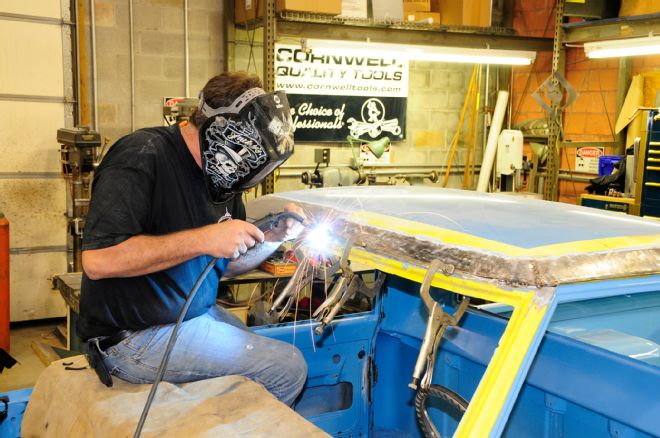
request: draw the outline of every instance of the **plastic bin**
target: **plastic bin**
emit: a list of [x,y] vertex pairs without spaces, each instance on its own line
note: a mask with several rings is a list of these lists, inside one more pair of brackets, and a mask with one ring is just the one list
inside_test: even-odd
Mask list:
[[600,176],[608,175],[612,174],[614,170],[614,166],[622,160],[623,155],[604,155],[599,157],[598,174]]

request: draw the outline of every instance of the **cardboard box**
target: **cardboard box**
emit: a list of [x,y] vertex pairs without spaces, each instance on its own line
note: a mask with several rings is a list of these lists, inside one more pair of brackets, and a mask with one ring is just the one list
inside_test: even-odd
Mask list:
[[491,27],[491,20],[492,0],[463,0],[463,12],[462,23],[464,26]]
[[461,0],[431,0],[431,11],[440,13],[441,24],[447,26],[454,26],[462,24],[463,10],[463,5]]
[[263,0],[235,0],[235,17],[234,21],[236,25],[237,24],[248,22],[264,16],[265,4]]
[[431,0],[403,0],[403,9],[404,13],[413,12],[431,12]]
[[[342,13],[342,0],[276,0],[276,12],[287,11],[305,12],[332,15],[338,15]],[[265,0],[235,0],[235,24],[239,24],[254,20],[263,17],[265,9]]]
[[292,275],[295,271],[297,267],[297,263],[287,262],[276,260],[268,259],[261,264],[260,267],[263,271],[270,273],[275,276],[288,276]]
[[372,12],[374,20],[386,20],[403,21],[403,4],[401,0],[372,0]]
[[631,16],[651,14],[658,13],[660,12],[660,2],[657,0],[622,0],[620,9],[619,16]]
[[342,9],[341,16],[344,17],[367,19],[368,17],[367,0],[342,0]]
[[276,9],[279,11],[288,11],[305,12],[332,15],[340,15],[342,12],[342,0],[276,0]]
[[491,27],[492,0],[431,0],[431,11],[440,13],[441,17],[441,24],[447,26],[466,26]]
[[433,25],[439,26],[441,23],[441,18],[440,13],[436,12],[404,12],[404,21],[411,22]]

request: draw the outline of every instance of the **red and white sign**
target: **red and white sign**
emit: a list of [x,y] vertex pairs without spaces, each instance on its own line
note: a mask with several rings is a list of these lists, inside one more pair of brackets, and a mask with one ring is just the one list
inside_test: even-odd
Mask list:
[[598,174],[598,167],[599,157],[605,154],[605,147],[583,147],[578,149],[577,147],[575,161],[575,171],[583,173]]

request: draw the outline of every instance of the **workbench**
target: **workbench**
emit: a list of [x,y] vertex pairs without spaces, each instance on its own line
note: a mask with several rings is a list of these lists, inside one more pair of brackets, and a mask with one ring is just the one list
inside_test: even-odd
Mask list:
[[[67,349],[73,351],[82,352],[82,342],[75,334],[75,328],[79,312],[79,305],[82,276],[82,272],[74,272],[72,273],[60,274],[52,276],[52,287],[59,291],[67,306]],[[264,284],[290,278],[292,275],[276,275],[257,269],[256,269],[234,277],[221,279],[221,283],[227,285],[253,284],[256,283]],[[352,266],[354,272],[363,274],[373,272],[373,269],[364,265],[353,263]]]

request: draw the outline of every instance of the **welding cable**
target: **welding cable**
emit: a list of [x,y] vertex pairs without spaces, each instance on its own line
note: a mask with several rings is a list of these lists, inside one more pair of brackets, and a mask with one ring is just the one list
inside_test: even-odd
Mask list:
[[149,394],[136,429],[134,434],[134,438],[139,438],[150,408],[153,402],[157,388],[164,375],[171,353],[173,347],[176,341],[178,330],[182,323],[193,299],[201,285],[218,260],[218,258],[212,258],[198,278],[185,302],[172,331],[165,351]]
[[441,400],[453,408],[454,413],[458,415],[458,419],[460,419],[468,407],[468,401],[458,394],[450,389],[441,385],[432,384],[426,389],[421,388],[417,390],[415,400],[415,410],[419,426],[425,438],[442,438],[434,425],[429,415],[427,408],[427,401],[430,395]]

